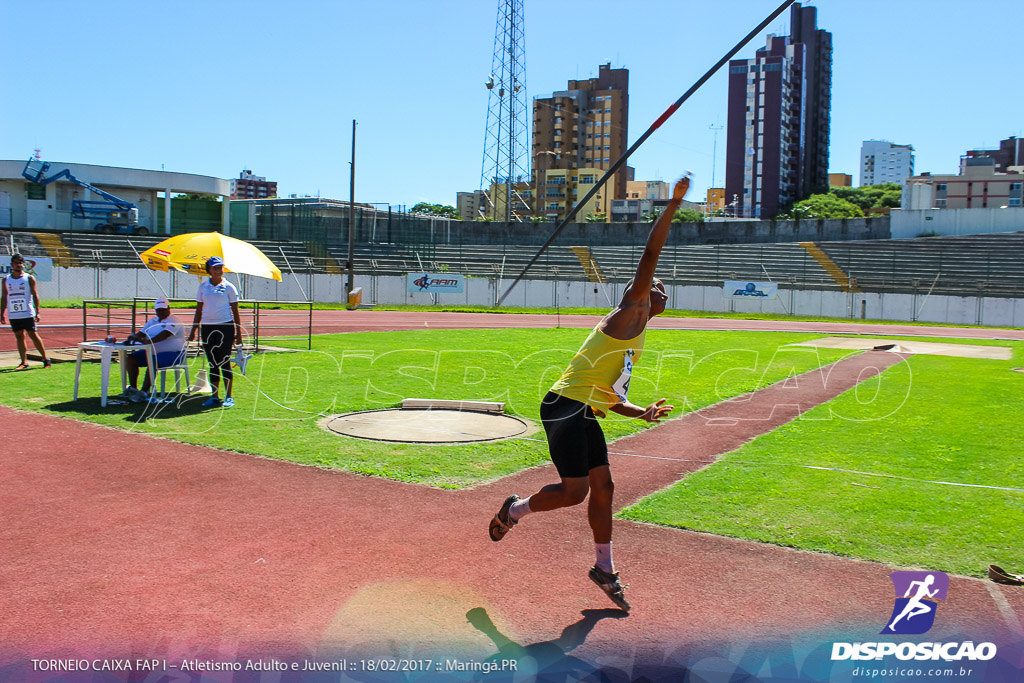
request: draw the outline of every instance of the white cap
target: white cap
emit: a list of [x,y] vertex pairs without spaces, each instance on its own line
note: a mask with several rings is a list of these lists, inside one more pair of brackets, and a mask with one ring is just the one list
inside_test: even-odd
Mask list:
[[163,308],[168,310],[170,307],[168,301],[165,297],[157,298],[154,304],[154,310]]

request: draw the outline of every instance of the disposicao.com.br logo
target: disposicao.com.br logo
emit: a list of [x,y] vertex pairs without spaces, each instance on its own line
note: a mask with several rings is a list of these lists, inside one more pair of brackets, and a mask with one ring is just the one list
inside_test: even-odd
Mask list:
[[897,571],[890,574],[896,593],[894,608],[889,621],[880,634],[922,634],[930,630],[934,623],[939,600],[946,600],[949,583],[949,578],[944,572]]
[[[926,633],[934,624],[939,600],[945,600],[949,585],[949,578],[944,572],[899,571],[889,574],[895,590],[894,608],[880,635],[916,635]],[[996,645],[986,642],[975,645],[972,641],[942,643],[936,642],[911,643],[877,642],[833,643],[831,660],[877,660],[893,655],[902,660],[934,660],[955,661],[960,660],[983,661],[992,659],[996,654]]]

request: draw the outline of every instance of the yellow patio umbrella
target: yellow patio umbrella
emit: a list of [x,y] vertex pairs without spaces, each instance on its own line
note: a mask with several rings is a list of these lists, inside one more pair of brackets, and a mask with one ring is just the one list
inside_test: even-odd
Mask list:
[[216,256],[224,259],[224,271],[229,272],[249,274],[281,281],[281,271],[258,249],[250,243],[215,232],[207,233],[191,233],[175,236],[163,241],[142,253],[140,257],[148,268],[165,272],[172,268],[202,277],[206,276],[205,263],[209,258]]

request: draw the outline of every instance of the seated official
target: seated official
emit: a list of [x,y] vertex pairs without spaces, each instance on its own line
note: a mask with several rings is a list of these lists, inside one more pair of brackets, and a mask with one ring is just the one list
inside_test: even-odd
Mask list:
[[[156,316],[148,321],[140,331],[128,337],[125,343],[152,343],[155,354],[155,369],[164,368],[179,364],[184,358],[186,349],[185,328],[179,319],[172,315],[167,298],[158,298],[154,305]],[[126,355],[125,365],[130,385],[121,396],[136,402],[147,400],[152,382],[149,372],[145,349]],[[141,391],[137,388],[137,384],[140,367],[147,367]]]

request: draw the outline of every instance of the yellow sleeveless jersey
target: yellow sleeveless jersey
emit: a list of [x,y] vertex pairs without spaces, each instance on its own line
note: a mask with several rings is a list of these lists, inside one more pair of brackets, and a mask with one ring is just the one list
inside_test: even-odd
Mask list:
[[639,359],[642,352],[646,330],[631,340],[615,339],[598,330],[599,326],[594,328],[561,377],[551,388],[552,392],[581,402],[590,406],[598,417],[605,417],[609,408],[628,399],[628,392],[634,363]]

